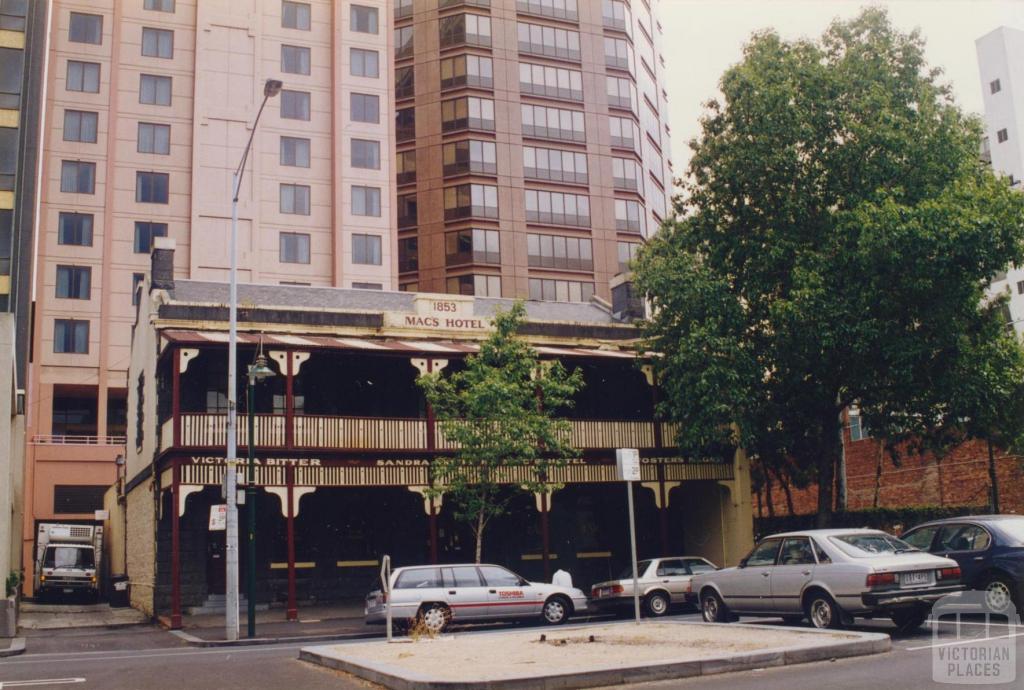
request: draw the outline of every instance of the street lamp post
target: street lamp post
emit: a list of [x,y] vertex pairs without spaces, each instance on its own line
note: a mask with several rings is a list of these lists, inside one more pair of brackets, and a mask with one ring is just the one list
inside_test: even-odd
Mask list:
[[226,639],[231,641],[238,640],[239,628],[238,531],[236,458],[237,452],[237,440],[236,436],[237,410],[236,368],[237,364],[237,238],[238,200],[241,182],[245,166],[259,119],[268,100],[280,92],[283,83],[279,80],[267,79],[264,88],[264,97],[255,120],[240,163],[232,178],[232,214],[229,252],[230,256],[229,287],[229,317],[228,374],[227,389],[228,405],[226,425],[226,475],[225,482],[226,504],[226,576],[225,617]]
[[256,605],[255,601],[256,557],[256,494],[255,471],[255,384],[276,374],[269,366],[262,350],[262,341],[258,353],[253,363],[248,367],[247,404],[248,428],[248,461],[247,465],[246,506],[248,528],[247,555],[247,634],[250,639],[255,637],[255,621]]

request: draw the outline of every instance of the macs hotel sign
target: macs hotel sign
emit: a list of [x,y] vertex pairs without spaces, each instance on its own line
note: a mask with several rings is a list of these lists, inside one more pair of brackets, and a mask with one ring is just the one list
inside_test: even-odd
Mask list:
[[473,313],[473,296],[420,294],[414,298],[415,312],[384,312],[384,322],[386,327],[408,329],[465,332],[481,332],[491,328],[491,318],[478,316]]

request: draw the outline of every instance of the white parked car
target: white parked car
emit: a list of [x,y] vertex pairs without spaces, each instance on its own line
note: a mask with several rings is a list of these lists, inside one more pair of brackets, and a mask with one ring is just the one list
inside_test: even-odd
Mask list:
[[963,589],[960,568],[954,560],[928,554],[882,531],[865,529],[828,529],[777,534],[763,539],[737,566],[695,576],[691,583],[692,597],[697,597],[705,622],[728,622],[740,614],[784,617],[787,622],[797,622],[806,617],[816,628],[838,628],[852,623],[854,617],[890,617],[901,631],[916,628],[925,621],[933,603],[944,595]]
[[391,574],[391,599],[389,603],[383,591],[375,590],[366,596],[365,615],[367,624],[386,623],[387,607],[391,605],[393,621],[407,624],[417,620],[433,631],[440,632],[452,623],[538,618],[550,625],[562,624],[572,615],[586,610],[588,605],[585,593],[576,588],[529,581],[503,567],[486,564],[448,564],[442,565],[401,567]]
[[[685,604],[690,590],[690,582],[694,575],[715,570],[717,566],[703,558],[682,556],[651,559],[639,561],[637,565],[638,583],[642,607],[646,614],[653,617],[665,615],[672,604]],[[633,572],[631,564],[616,579],[598,583],[591,587],[591,605],[597,609],[622,611],[633,608]]]

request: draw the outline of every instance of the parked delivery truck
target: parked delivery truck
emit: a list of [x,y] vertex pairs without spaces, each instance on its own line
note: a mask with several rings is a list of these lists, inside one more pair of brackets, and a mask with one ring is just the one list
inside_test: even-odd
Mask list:
[[37,531],[35,570],[35,591],[38,598],[79,596],[97,600],[100,589],[99,577],[102,553],[103,527],[98,525],[39,523]]

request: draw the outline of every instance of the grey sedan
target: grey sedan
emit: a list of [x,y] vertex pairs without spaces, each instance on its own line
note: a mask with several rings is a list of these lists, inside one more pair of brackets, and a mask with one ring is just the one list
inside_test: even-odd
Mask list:
[[392,607],[392,619],[398,623],[418,621],[432,631],[441,632],[451,623],[537,618],[550,625],[562,624],[573,614],[587,609],[587,596],[579,589],[551,584],[531,582],[500,566],[485,564],[453,564],[436,566],[416,566],[397,568],[391,575],[391,602],[380,589],[367,594],[365,610],[366,624],[385,623],[388,606]]
[[[645,614],[654,617],[665,615],[673,604],[685,604],[693,575],[716,570],[716,566],[705,558],[684,556],[651,559],[638,562],[637,574],[641,601]],[[591,605],[602,610],[624,610],[633,606],[633,576],[632,566],[628,566],[616,579],[595,584],[591,590]]]
[[963,589],[960,569],[955,561],[929,554],[881,531],[864,529],[831,529],[777,534],[760,541],[738,566],[696,576],[691,583],[693,595],[698,598],[704,619],[709,622],[727,622],[740,614],[780,616],[788,622],[797,622],[806,617],[816,628],[839,628],[852,623],[854,617],[890,617],[901,631],[916,628],[925,621],[933,603],[944,595]]

